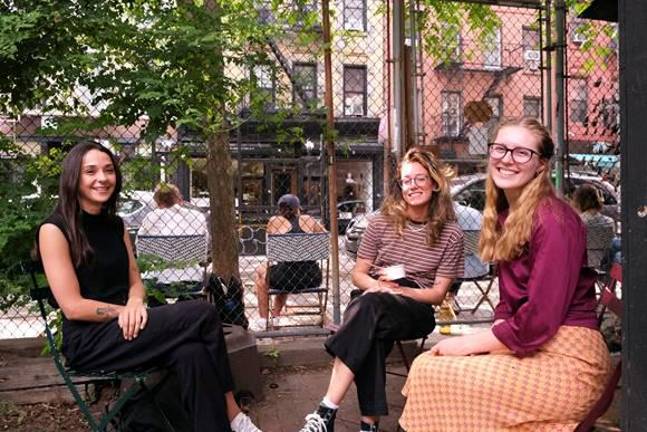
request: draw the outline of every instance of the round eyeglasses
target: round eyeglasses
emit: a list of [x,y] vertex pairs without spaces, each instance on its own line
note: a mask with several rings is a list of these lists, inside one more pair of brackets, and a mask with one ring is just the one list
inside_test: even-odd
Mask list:
[[423,186],[427,184],[430,180],[430,176],[422,174],[421,175],[417,175],[413,177],[407,177],[403,179],[400,179],[399,182],[400,186],[405,187],[410,187],[415,184],[417,186]]
[[495,160],[501,160],[510,152],[512,159],[515,163],[522,164],[529,162],[534,154],[540,157],[540,153],[533,150],[525,147],[521,147],[509,148],[503,144],[495,143],[488,143],[488,153],[490,157]]

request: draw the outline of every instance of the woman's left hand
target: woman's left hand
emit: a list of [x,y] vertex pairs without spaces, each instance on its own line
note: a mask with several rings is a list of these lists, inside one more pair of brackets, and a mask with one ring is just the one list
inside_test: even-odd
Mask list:
[[446,356],[465,356],[477,353],[472,344],[470,336],[461,336],[459,337],[449,337],[440,341],[431,348],[430,353],[431,355]]
[[118,316],[118,325],[122,330],[124,339],[129,341],[135,339],[138,335],[140,331],[144,329],[147,323],[148,317],[147,309],[143,302],[143,300],[138,298],[129,298],[127,303]]

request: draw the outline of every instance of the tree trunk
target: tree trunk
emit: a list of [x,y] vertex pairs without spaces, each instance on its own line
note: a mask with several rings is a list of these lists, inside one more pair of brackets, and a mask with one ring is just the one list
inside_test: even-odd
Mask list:
[[227,280],[232,276],[239,278],[238,253],[239,247],[234,209],[233,170],[229,150],[229,138],[225,128],[221,128],[226,131],[207,135],[207,179],[210,201],[210,224],[212,236],[211,241],[213,272]]

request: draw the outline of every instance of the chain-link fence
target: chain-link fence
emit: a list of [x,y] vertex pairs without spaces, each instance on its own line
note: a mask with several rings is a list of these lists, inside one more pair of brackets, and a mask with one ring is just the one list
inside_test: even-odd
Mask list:
[[[249,86],[249,96],[236,99],[227,131],[237,236],[240,283],[214,278],[211,258],[222,252],[211,228],[209,145],[190,124],[169,128],[166,134],[154,138],[145,134],[146,118],[142,116],[130,124],[93,127],[82,136],[102,142],[119,156],[126,186],[118,209],[134,243],[145,281],[160,302],[171,293],[200,294],[204,288],[229,322],[248,323],[255,332],[277,329],[278,334],[295,334],[291,326],[316,326],[333,321],[335,303],[343,312],[353,287],[350,276],[364,229],[393,183],[394,135],[394,59],[392,55],[391,2],[382,0],[332,1],[332,75],[336,179],[336,202],[329,201],[328,157],[325,150],[324,57],[318,2],[296,2],[287,22],[274,2],[258,2],[258,25],[278,25],[282,31],[268,35],[248,59],[226,65],[226,73]],[[406,71],[414,143],[429,148],[458,172],[451,189],[459,224],[465,233],[465,275],[452,289],[455,322],[490,321],[498,290],[492,267],[478,259],[476,247],[484,203],[487,142],[499,119],[524,115],[545,119],[553,114],[545,105],[548,93],[556,100],[546,77],[553,74],[546,64],[544,12],[536,9],[492,6],[485,31],[476,29],[461,11],[449,18],[420,5],[407,12],[405,33],[416,23],[417,32],[404,43],[411,64]],[[568,162],[566,192],[586,183],[593,186],[603,201],[602,214],[619,216],[617,54],[615,33],[596,24],[569,19],[567,76],[568,86]],[[14,188],[11,208],[4,217],[10,228],[4,252],[11,250],[14,256],[27,257],[36,226],[53,206],[60,161],[71,143],[63,111],[33,109],[0,118],[0,129],[7,142],[2,152],[3,180]],[[331,257],[306,253],[306,247],[287,245],[288,252],[298,252],[301,258],[284,259],[271,253],[272,234],[330,232],[330,207],[336,207],[339,255],[339,298],[333,302]],[[6,307],[1,316],[2,338],[32,336],[42,331],[26,306],[12,305],[21,291],[8,285],[4,294]],[[279,205],[279,198],[289,193],[299,198],[301,217],[286,217],[286,207]],[[88,123],[104,109],[88,89],[78,85],[76,100],[93,101]],[[591,249],[607,248],[611,240],[606,233]],[[595,45],[581,34],[595,34]],[[16,263],[6,258],[8,268]]]

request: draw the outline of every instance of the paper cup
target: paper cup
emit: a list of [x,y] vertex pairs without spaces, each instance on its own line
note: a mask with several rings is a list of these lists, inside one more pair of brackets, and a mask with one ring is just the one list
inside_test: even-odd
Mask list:
[[405,278],[405,265],[393,265],[383,269],[383,275],[386,279],[391,280],[396,280],[400,279]]

